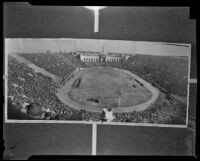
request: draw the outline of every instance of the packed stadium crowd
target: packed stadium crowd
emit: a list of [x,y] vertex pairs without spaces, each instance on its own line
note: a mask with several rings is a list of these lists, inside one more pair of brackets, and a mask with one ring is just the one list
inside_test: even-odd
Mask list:
[[[101,121],[101,114],[97,112],[91,112],[84,110],[77,110],[61,102],[56,95],[56,91],[59,85],[54,82],[50,78],[39,73],[35,73],[33,69],[30,68],[9,55],[8,60],[8,97],[12,98],[13,104],[20,110],[24,109],[23,104],[26,103],[38,103],[41,107],[41,115],[40,119],[59,120],[76,120],[97,121]],[[72,56],[60,55],[56,54],[19,54],[36,65],[62,78],[64,78],[72,72],[77,67],[96,66],[109,67],[122,68],[137,74],[152,83],[156,83],[169,92],[181,96],[186,96],[187,92],[187,88],[183,84],[185,85],[185,81],[182,77],[186,74],[187,69],[180,73],[176,74],[176,69],[167,68],[168,61],[164,63],[162,59],[156,59],[161,63],[155,63],[156,61],[148,57],[148,61],[144,58],[134,58],[130,57],[127,62],[115,63],[102,63],[84,64]],[[172,123],[174,119],[178,117],[180,114],[185,113],[184,109],[187,109],[183,105],[172,100],[166,100],[164,101],[159,101],[151,106],[149,109],[142,112],[114,113],[115,118],[113,122],[125,122],[148,123]],[[170,58],[169,60],[169,64],[173,62]],[[147,64],[147,62],[151,62],[151,64]],[[181,63],[185,65],[185,61]]]
[[183,105],[172,102],[164,101],[166,102],[160,101],[151,106],[150,109],[147,110],[142,112],[137,112],[121,113],[116,113],[115,116],[116,117],[114,121],[121,122],[125,122],[144,123],[150,123],[165,124],[172,123],[176,118],[176,124],[180,123],[184,123],[181,121],[177,122],[177,118],[181,120],[180,115],[181,113],[181,117],[185,118],[185,117],[182,112],[183,112],[183,108],[185,108]]
[[180,59],[170,57],[160,56],[139,55],[135,55],[132,59],[128,60],[129,61],[133,64],[132,66],[128,65],[131,63],[124,63],[123,68],[124,68],[131,71],[136,73],[140,76],[147,80],[149,82],[163,89],[168,93],[185,97],[187,96],[187,86],[188,80],[186,79],[188,76],[188,59],[178,58]]
[[[81,65],[83,64],[79,62],[77,58],[76,60],[73,56],[69,57],[71,55],[69,53],[67,57],[65,53],[36,53],[28,54],[24,53],[19,55],[23,57],[26,59],[36,65],[42,68],[43,68],[49,72],[58,76],[62,78],[64,77],[71,72],[77,67],[77,64]],[[69,61],[68,57],[69,58],[71,59]]]
[[22,63],[18,62],[16,59],[9,56],[8,63],[8,96],[12,98],[13,102],[16,106],[16,107],[21,108],[23,103],[25,102],[30,103],[39,103],[44,109],[44,111],[48,109],[54,113],[59,113],[63,108],[63,104],[57,98],[55,94],[55,89],[56,91],[57,85],[49,78],[39,73],[35,73],[33,70]]

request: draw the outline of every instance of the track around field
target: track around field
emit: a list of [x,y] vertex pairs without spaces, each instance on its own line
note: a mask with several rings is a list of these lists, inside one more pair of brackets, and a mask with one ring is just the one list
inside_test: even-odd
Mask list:
[[[68,105],[73,108],[80,110],[80,109],[84,109],[88,111],[97,112],[101,112],[103,108],[103,107],[99,102],[99,104],[94,102],[86,103],[81,102],[81,100],[88,92],[82,93],[82,97],[79,101],[79,94],[76,98],[78,99],[73,99],[74,95],[72,94],[73,96],[69,95],[72,93],[72,87],[77,79],[80,79],[80,77],[90,70],[94,69],[98,69],[96,68],[85,68],[74,72],[73,75],[73,77],[67,79],[65,83],[60,89],[56,95],[62,102]],[[115,112],[119,113],[124,112],[138,111],[142,111],[146,109],[152,104],[156,101],[159,95],[159,90],[151,85],[151,84],[144,80],[140,77],[126,70],[114,68],[108,68],[103,70],[112,70],[116,72],[120,72],[124,75],[126,75],[133,78],[136,83],[137,81],[140,85],[142,84],[147,90],[151,92],[151,96],[148,100],[144,100],[146,101],[139,104],[138,104],[127,106],[118,107],[118,105],[117,103],[115,107],[105,107],[108,108],[112,108],[112,111]],[[125,92],[124,95],[126,94]]]

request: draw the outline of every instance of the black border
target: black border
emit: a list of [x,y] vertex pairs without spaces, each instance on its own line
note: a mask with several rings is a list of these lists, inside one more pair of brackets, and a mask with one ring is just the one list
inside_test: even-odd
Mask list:
[[[64,2],[58,1],[50,1],[46,2],[42,1],[32,1],[34,0],[28,2],[33,5],[48,5],[61,6],[65,5],[70,6],[74,6],[78,5],[77,4],[80,6],[88,5],[86,6],[94,5],[99,6],[97,5],[104,6],[170,6],[174,7],[177,6],[181,6],[190,7],[190,19],[196,19],[197,28],[199,26],[198,13],[197,15],[198,8],[197,1],[182,0],[178,1],[160,1],[162,0],[156,1],[150,1],[134,0],[130,1],[120,0],[116,1],[102,0],[94,3],[94,1],[85,0],[79,1],[69,0]],[[175,160],[179,159],[184,160],[195,160],[199,158],[200,156],[198,151],[199,149],[198,148],[199,144],[197,144],[198,140],[199,131],[200,129],[196,128],[196,146],[195,144],[196,150],[196,156],[183,156],[185,157],[178,156],[174,157],[164,156],[127,156],[110,156],[112,157],[104,156],[72,156],[55,156],[57,155],[49,156],[31,156],[30,155],[29,160],[39,160],[37,159],[46,160],[76,160],[87,160],[91,159],[100,160],[107,160],[105,159],[112,160],[163,160]],[[200,121],[199,117],[196,117],[196,123],[197,121],[196,127],[198,127]],[[199,116],[200,110],[196,108],[196,116]],[[197,38],[198,40],[199,33],[197,29]],[[199,54],[197,54],[197,60],[199,58]],[[197,46],[197,48],[199,43],[197,40]],[[197,106],[195,106],[198,107],[198,101],[197,101]],[[198,68],[198,62],[197,64],[197,70]],[[197,53],[198,53],[198,48],[196,52]],[[198,100],[198,94],[197,95],[197,100]],[[4,52],[4,46],[2,49],[3,49]],[[198,70],[197,73],[198,75]]]

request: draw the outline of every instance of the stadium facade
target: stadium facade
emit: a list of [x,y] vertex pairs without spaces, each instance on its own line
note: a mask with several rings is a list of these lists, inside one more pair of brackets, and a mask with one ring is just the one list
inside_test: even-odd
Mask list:
[[122,61],[123,60],[127,60],[129,56],[129,54],[115,53],[105,52],[104,49],[100,52],[84,51],[77,51],[76,54],[79,55],[81,61],[84,62],[117,62],[117,63]]

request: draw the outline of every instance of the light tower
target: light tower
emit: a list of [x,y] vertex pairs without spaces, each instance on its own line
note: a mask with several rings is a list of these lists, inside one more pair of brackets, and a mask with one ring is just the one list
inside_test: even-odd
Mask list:
[[121,99],[122,91],[119,89],[117,89],[116,93],[118,96],[118,108],[120,108],[120,105],[121,101],[120,103]]
[[104,49],[104,45],[103,47],[102,51],[102,55],[105,55]]

